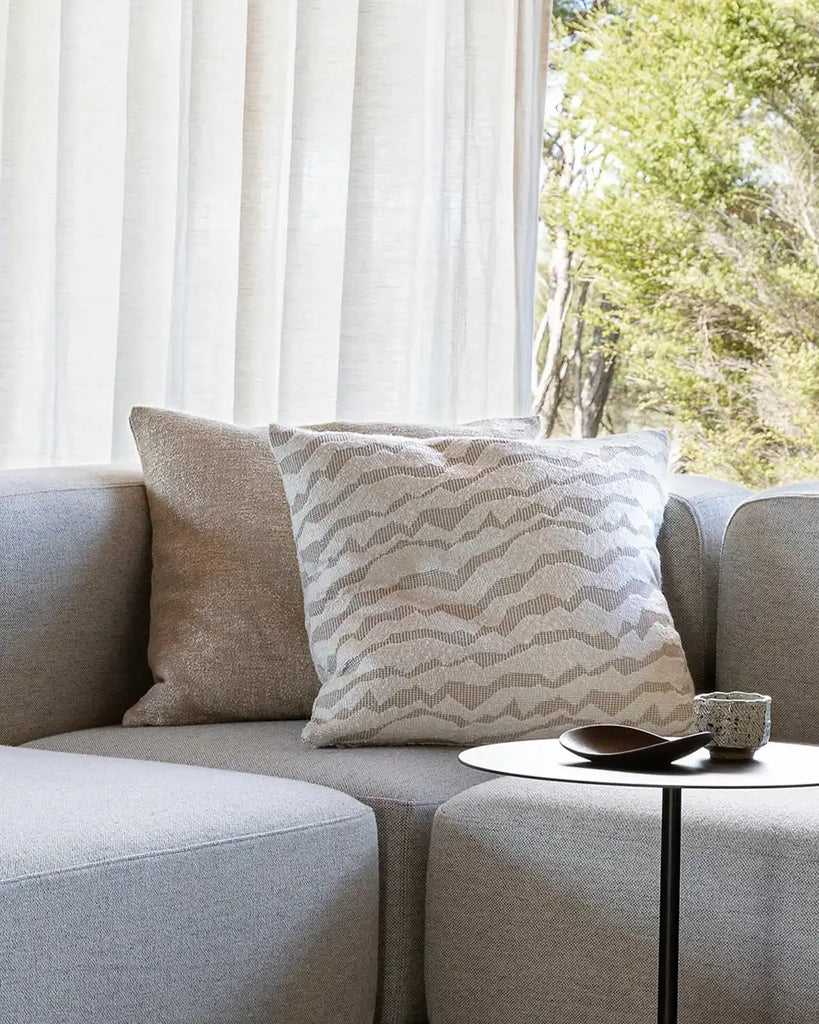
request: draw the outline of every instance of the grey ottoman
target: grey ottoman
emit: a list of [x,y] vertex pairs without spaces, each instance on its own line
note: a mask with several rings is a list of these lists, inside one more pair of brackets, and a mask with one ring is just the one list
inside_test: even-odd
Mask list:
[[[434,822],[427,880],[426,982],[430,1024],[653,1024],[656,1020],[660,796],[650,791],[505,779],[481,784],[449,800],[439,809]],[[730,1021],[745,1024],[816,1024],[819,999],[819,801],[814,790],[685,793],[683,799],[680,977],[680,1022],[696,1024]]]
[[310,784],[209,769],[0,747],[0,1020],[5,1024],[142,1024],[371,1024],[375,1000],[378,897],[377,839],[372,811],[346,795]]

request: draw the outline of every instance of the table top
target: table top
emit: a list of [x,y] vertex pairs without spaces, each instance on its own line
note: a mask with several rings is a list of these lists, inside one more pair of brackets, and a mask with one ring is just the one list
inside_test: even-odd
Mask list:
[[753,760],[742,762],[712,762],[707,751],[700,750],[659,771],[640,771],[618,770],[585,761],[562,747],[557,740],[525,740],[474,747],[461,752],[459,759],[464,765],[495,774],[543,780],[603,785],[661,788],[736,789],[777,788],[819,786],[819,746],[778,743],[770,743],[758,750]]

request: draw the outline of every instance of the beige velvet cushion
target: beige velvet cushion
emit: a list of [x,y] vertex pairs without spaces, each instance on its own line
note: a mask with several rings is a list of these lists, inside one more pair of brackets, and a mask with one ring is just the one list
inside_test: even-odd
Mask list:
[[657,538],[667,497],[668,437],[655,430],[588,442],[544,442],[455,437],[418,440],[271,427],[271,438],[291,509],[312,654],[322,686],[303,737],[314,746],[423,743],[465,744],[554,736],[570,725],[611,721],[676,735],[689,727],[694,688],[661,586]]
[[[124,717],[126,725],[170,725],[242,720],[307,718],[319,687],[304,628],[303,600],[288,508],[278,468],[271,452],[268,426],[248,429],[160,409],[134,408],[130,422],[142,462],[152,527],[152,564],[149,660],[156,684]],[[487,421],[458,429],[466,433],[489,433],[501,436],[533,436],[537,429],[533,419]],[[357,430],[432,435],[441,428],[392,424],[351,425]]]

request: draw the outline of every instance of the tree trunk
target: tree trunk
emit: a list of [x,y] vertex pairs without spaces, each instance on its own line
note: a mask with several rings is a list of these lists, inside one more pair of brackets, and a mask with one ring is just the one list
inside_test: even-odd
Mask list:
[[572,253],[570,249],[568,232],[562,229],[557,232],[548,265],[548,284],[549,292],[546,311],[546,349],[533,409],[534,413],[539,416],[541,425],[541,436],[548,437],[554,428],[562,387],[563,342],[566,324],[572,300],[573,287],[571,274],[572,264]]
[[583,359],[582,344],[585,327],[585,308],[587,301],[591,282],[587,279],[582,282],[578,297],[573,328],[573,341],[572,350],[568,358],[572,371],[573,393],[573,414],[572,437],[578,438],[584,436],[583,431],[584,418],[583,413]]
[[[538,361],[542,366],[533,408],[534,413],[540,417],[541,436],[549,436],[553,431],[566,372],[563,348],[565,329],[572,302],[573,288],[573,257],[568,230],[557,227],[547,269],[548,296],[545,317],[545,336],[538,351]],[[570,131],[564,128],[557,141],[557,151],[560,155],[556,166],[558,191],[562,194],[569,194],[575,170],[575,141]]]
[[[602,327],[594,327],[592,345],[587,357],[585,378],[582,385],[581,402],[582,416],[579,436],[586,438],[597,437],[616,368],[616,354],[614,350],[619,339],[619,332],[614,332],[604,337]],[[610,309],[610,305],[604,302],[600,304],[603,309]]]

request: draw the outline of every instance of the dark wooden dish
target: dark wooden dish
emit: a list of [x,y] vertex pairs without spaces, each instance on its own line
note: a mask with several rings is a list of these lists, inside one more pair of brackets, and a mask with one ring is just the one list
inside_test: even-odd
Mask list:
[[613,768],[655,770],[666,767],[675,761],[705,746],[711,739],[710,733],[702,732],[677,738],[666,738],[642,729],[617,725],[593,725],[574,728],[563,733],[559,738],[560,744],[572,753],[595,763],[604,763]]

